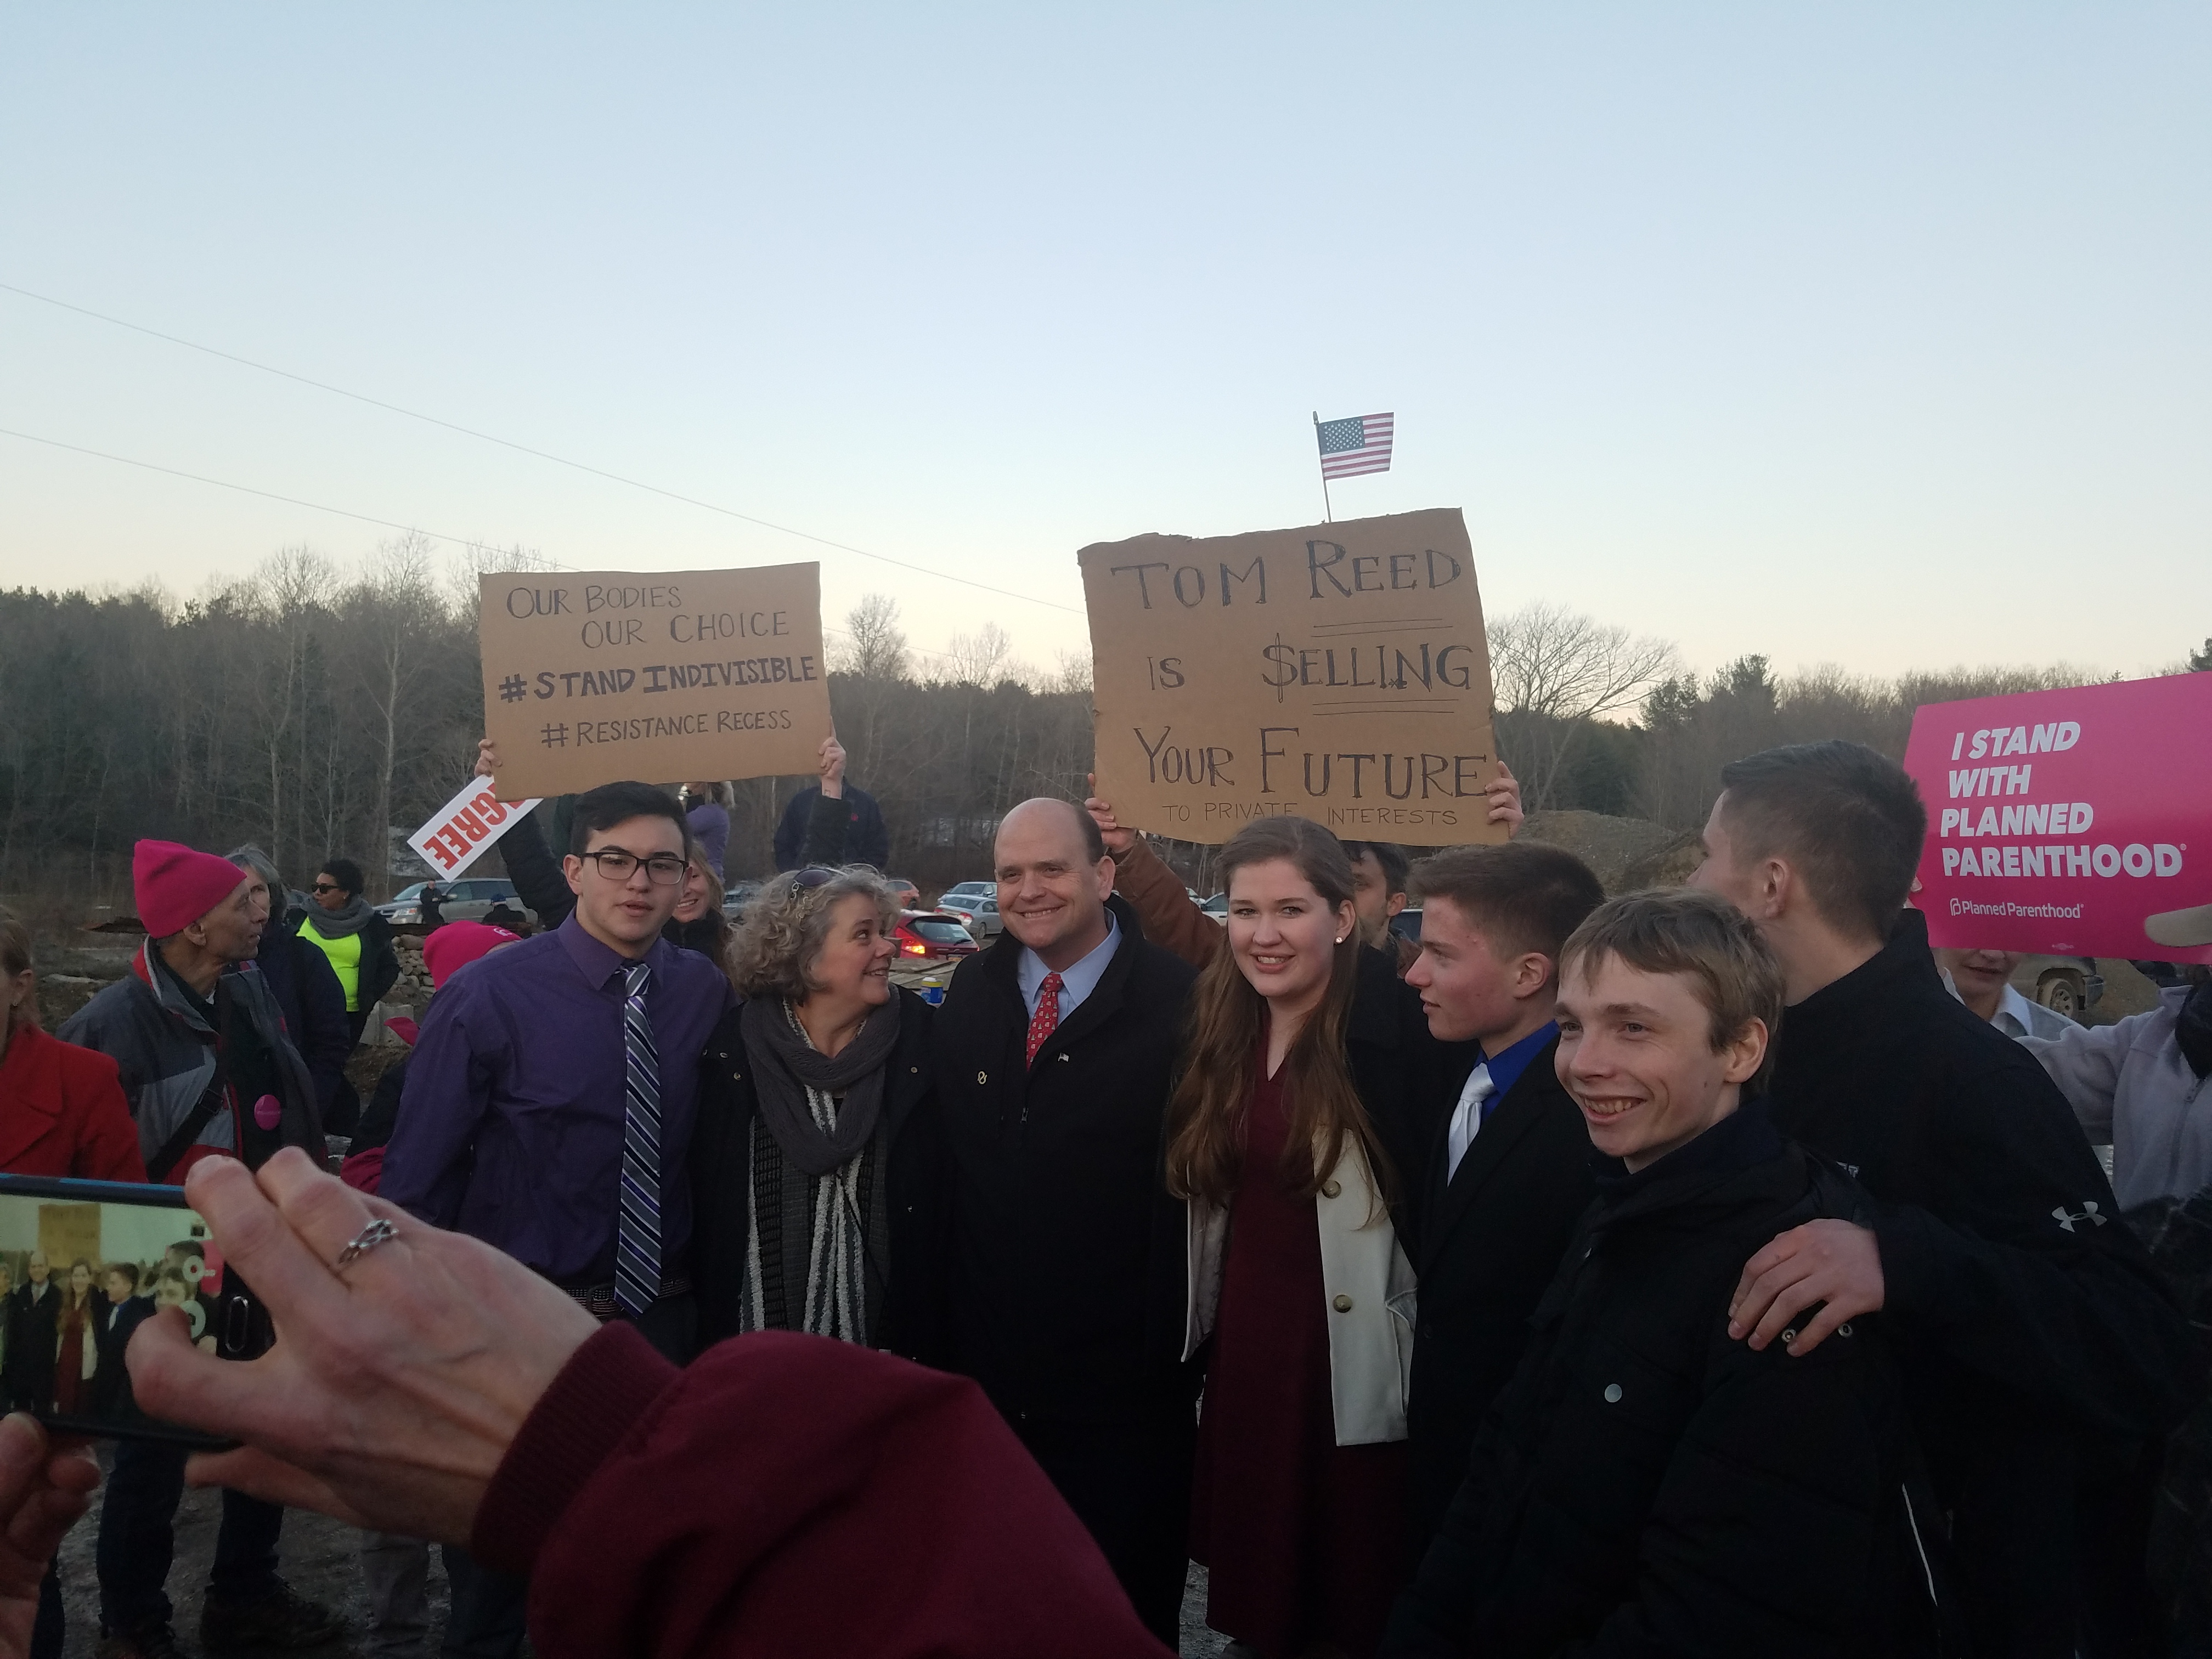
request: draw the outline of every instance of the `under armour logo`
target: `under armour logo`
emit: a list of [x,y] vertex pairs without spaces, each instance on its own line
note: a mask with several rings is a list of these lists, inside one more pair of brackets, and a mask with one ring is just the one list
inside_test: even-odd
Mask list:
[[2079,1214],[2069,1213],[2063,1205],[2055,1207],[2051,1213],[2062,1228],[2070,1233],[2074,1231],[2076,1221],[2087,1221],[2099,1226],[2105,1225],[2109,1218],[2100,1213],[2100,1205],[2095,1200],[2085,1200],[2082,1212]]

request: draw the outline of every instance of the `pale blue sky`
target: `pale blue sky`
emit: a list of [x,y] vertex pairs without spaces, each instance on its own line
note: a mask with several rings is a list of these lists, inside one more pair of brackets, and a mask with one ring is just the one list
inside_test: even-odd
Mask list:
[[[1310,416],[1395,411],[1398,466],[1337,487],[1339,514],[1463,507],[1492,611],[1549,598],[1676,641],[1699,666],[1747,651],[1868,670],[2068,657],[2131,672],[2174,659],[2212,630],[2212,12],[2202,5],[1875,4],[844,8],[10,6],[0,10],[0,279],[827,536],[1079,608],[1078,546],[1149,530],[1223,534],[1320,516]],[[809,545],[0,294],[0,425],[588,566],[670,568],[817,557]],[[345,520],[0,438],[0,583],[200,582],[298,540],[352,560],[385,532]],[[920,645],[994,617],[1037,662],[1085,640],[1081,617],[822,552],[831,620],[867,590],[896,593]]]

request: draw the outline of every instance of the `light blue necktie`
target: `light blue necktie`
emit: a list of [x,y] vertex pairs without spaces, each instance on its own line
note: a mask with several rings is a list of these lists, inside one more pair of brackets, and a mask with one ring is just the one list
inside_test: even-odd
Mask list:
[[616,1266],[616,1289],[617,1306],[632,1316],[641,1314],[658,1298],[661,1279],[660,1193],[660,1085],[656,1048],[644,999],[651,969],[641,962],[625,968],[624,1040],[626,1054],[626,1103]]

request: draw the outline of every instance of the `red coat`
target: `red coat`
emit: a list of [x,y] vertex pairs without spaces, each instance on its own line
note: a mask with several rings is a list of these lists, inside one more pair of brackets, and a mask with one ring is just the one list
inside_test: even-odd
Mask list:
[[544,1659],[706,1659],[706,1656],[757,1655],[781,1659],[1169,1659],[1137,1618],[1095,1543],[975,1384],[850,1344],[791,1333],[758,1333],[724,1342],[679,1372],[627,1325],[611,1324],[585,1343],[525,1421],[482,1503],[469,1548],[486,1565],[532,1575],[528,1626]]
[[118,1062],[106,1054],[63,1042],[33,1026],[18,1029],[0,1060],[0,1170],[9,1173],[143,1182],[147,1178],[137,1133],[119,1082]]

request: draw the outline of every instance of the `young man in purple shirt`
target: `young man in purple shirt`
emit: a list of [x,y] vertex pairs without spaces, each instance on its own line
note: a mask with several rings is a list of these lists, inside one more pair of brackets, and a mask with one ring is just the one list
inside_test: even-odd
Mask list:
[[[422,1026],[384,1166],[380,1194],[429,1222],[479,1237],[546,1276],[601,1319],[625,1319],[678,1364],[690,1359],[696,1316],[685,1261],[692,1220],[685,1163],[696,1116],[699,1062],[707,1038],[734,996],[722,971],[704,957],[668,945],[659,935],[679,900],[687,847],[684,820],[675,798],[647,784],[604,785],[577,798],[565,874],[577,906],[558,927],[475,962],[442,987]],[[448,1550],[453,1598],[446,1654],[509,1656],[520,1648],[526,1583],[486,1571]]]

